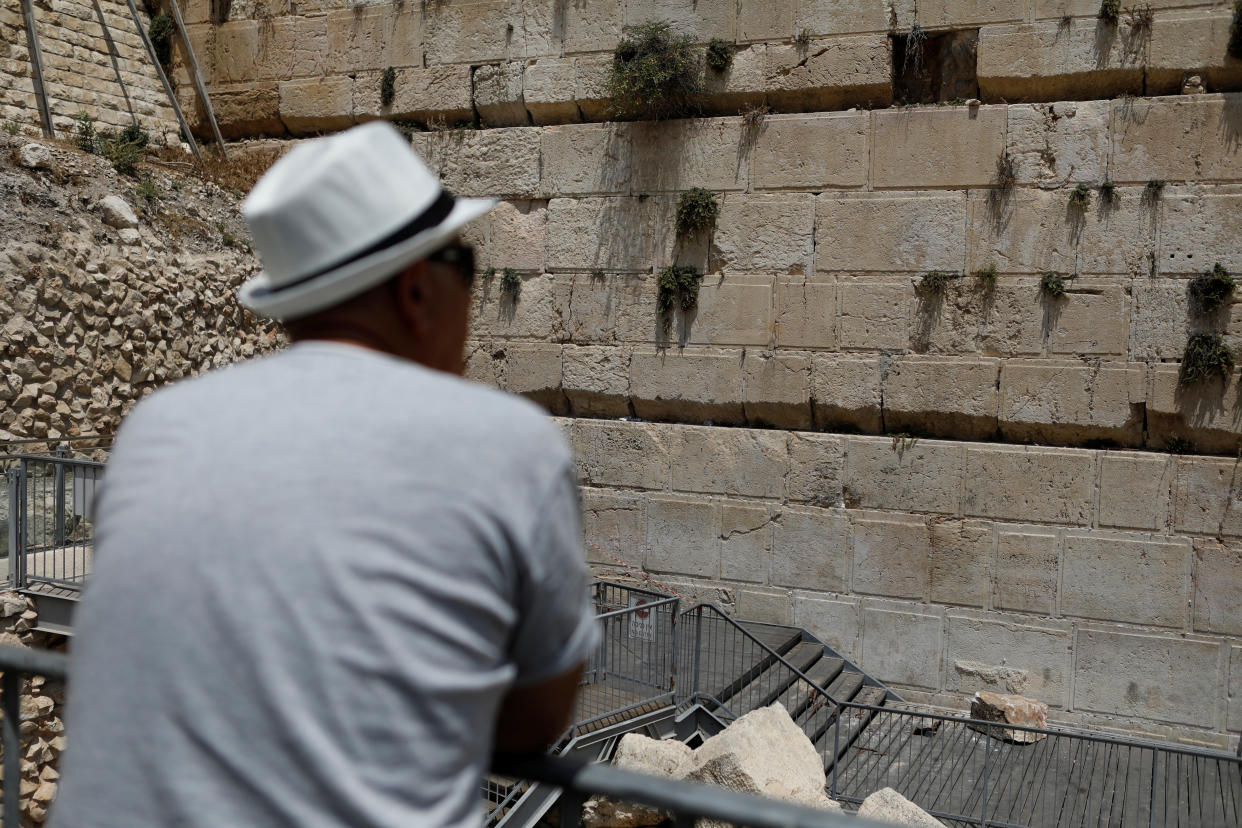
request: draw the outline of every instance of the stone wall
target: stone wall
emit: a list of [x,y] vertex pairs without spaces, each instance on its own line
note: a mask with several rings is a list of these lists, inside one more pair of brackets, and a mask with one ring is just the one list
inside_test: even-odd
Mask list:
[[[56,132],[72,135],[74,117],[84,111],[97,120],[102,129],[120,129],[136,121],[158,139],[174,143],[180,140],[175,114],[142,43],[124,0],[40,0],[33,7],[43,59],[44,84]],[[17,124],[29,135],[38,134],[40,116],[34,93],[25,27],[20,0],[6,0],[0,11],[0,120]],[[144,28],[150,23],[141,3],[137,3]]]
[[1136,730],[1224,746],[1226,730],[1242,730],[1242,578],[1242,525],[1237,497],[1242,471],[1236,460],[1163,454],[562,418],[583,478],[587,554],[595,566],[645,570],[692,599],[724,601],[742,617],[802,625],[910,699],[963,707],[977,689],[1017,692],[1048,702],[1057,721]]
[[[735,114],[744,106],[769,105],[781,111],[823,111],[853,106],[886,107],[893,101],[893,44],[915,32],[933,37],[948,31],[964,33],[970,41],[969,57],[952,87],[971,90],[986,102],[1105,98],[1120,94],[1149,95],[1179,92],[1185,73],[1194,72],[1212,91],[1242,88],[1242,62],[1226,56],[1231,14],[1228,5],[1190,0],[1155,0],[1150,22],[1122,18],[1115,26],[1098,20],[1095,0],[998,0],[989,3],[897,0],[778,0],[762,3],[715,0],[591,0],[500,0],[357,3],[343,0],[220,2],[192,0],[186,6],[196,53],[202,55],[222,128],[233,135],[309,133],[380,117],[451,123],[477,116],[488,126],[565,123],[609,118],[604,84],[623,26],[666,18],[700,42],[719,37],[738,47],[731,69],[724,73],[705,72],[706,91],[701,103],[706,114]],[[380,104],[380,74],[391,65],[396,71],[395,99],[389,107]]]

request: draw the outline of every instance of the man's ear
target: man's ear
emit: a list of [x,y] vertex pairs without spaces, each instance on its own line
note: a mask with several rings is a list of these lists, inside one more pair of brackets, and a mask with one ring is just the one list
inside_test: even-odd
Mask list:
[[421,260],[411,264],[396,277],[395,284],[395,301],[398,314],[417,338],[427,333],[431,321],[428,304],[430,298],[428,294],[429,286],[428,281],[429,273],[426,261]]

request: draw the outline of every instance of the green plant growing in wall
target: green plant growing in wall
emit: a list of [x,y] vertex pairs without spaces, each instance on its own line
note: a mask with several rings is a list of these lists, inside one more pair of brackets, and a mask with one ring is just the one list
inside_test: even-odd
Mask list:
[[665,332],[671,327],[673,308],[680,308],[683,312],[688,311],[697,306],[701,277],[695,268],[691,266],[670,265],[660,270],[657,277],[657,311],[662,321]]
[[734,45],[720,38],[713,38],[708,44],[705,55],[707,66],[716,73],[721,74],[728,70],[732,63],[734,56]]
[[1112,25],[1116,25],[1119,19],[1121,9],[1119,0],[1102,0],[1098,13],[1098,18],[1108,24]]
[[1196,445],[1191,441],[1187,439],[1179,437],[1168,437],[1165,442],[1166,451],[1173,454],[1194,454],[1197,450]]
[[1146,3],[1126,9],[1127,23],[1135,36],[1149,36],[1154,19],[1154,13],[1150,5]]
[[975,271],[974,275],[982,280],[983,286],[988,290],[994,289],[996,285],[998,274],[997,266],[994,262],[990,262],[989,264],[979,270]]
[[20,130],[20,125],[15,121],[10,120],[5,123],[4,127],[7,134],[12,137],[17,136]]
[[1109,180],[1105,180],[1100,187],[1100,198],[1103,203],[1110,205],[1114,204],[1117,197],[1115,184]]
[[714,194],[705,188],[695,187],[681,193],[676,208],[676,231],[678,236],[689,236],[700,232],[714,229],[720,210],[719,203]]
[[1212,313],[1230,300],[1236,288],[1236,282],[1220,263],[1216,262],[1212,269],[1196,277],[1191,281],[1189,290],[1196,307],[1201,313]]
[[1153,207],[1159,202],[1166,184],[1165,180],[1159,179],[1151,179],[1146,184],[1142,196],[1142,202],[1149,207]]
[[380,99],[382,107],[386,108],[391,106],[395,98],[395,91],[396,73],[394,67],[390,66],[383,71],[380,80]]
[[940,271],[930,271],[922,276],[917,289],[925,295],[934,296],[942,295],[950,282],[958,278],[958,274]]
[[155,184],[149,178],[145,178],[139,182],[136,188],[136,194],[149,203],[159,200],[162,196]]
[[615,51],[607,86],[612,112],[623,117],[658,119],[677,117],[693,111],[693,100],[703,89],[691,38],[676,33],[667,21],[650,21],[639,26],[627,27]]
[[125,127],[119,132],[117,137],[120,141],[137,144],[141,148],[145,148],[149,145],[150,139],[149,133],[137,122]]
[[172,49],[172,36],[174,29],[174,21],[167,11],[163,11],[152,18],[148,27],[148,36],[160,65],[167,71],[171,63]]
[[512,268],[505,268],[502,272],[500,283],[501,295],[509,298],[516,303],[520,298],[522,283],[521,279],[516,270]]
[[1186,386],[1202,382],[1217,377],[1223,380],[1228,379],[1235,363],[1233,354],[1218,333],[1198,333],[1190,336],[1184,351],[1179,373],[1179,385]]
[[89,154],[97,154],[99,137],[92,117],[83,109],[75,118],[75,145],[82,151]]
[[1242,0],[1236,0],[1233,6],[1233,13],[1229,39],[1226,50],[1228,55],[1236,59],[1242,60]]
[[1090,191],[1086,185],[1079,183],[1071,192],[1069,199],[1069,206],[1074,211],[1080,213],[1086,210],[1089,205],[1090,199]]
[[1067,293],[1068,281],[1073,277],[1068,277],[1053,271],[1048,271],[1041,276],[1040,285],[1041,291],[1048,296],[1057,299],[1065,297]]

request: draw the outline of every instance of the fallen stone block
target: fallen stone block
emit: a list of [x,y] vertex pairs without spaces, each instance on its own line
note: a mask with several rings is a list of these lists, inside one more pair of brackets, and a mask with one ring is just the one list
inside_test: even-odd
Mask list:
[[39,143],[30,143],[22,146],[18,152],[18,162],[23,167],[31,169],[50,169],[52,165],[52,155],[49,149]]
[[[680,741],[653,739],[634,732],[623,736],[616,749],[613,761],[614,766],[626,770],[678,779],[684,778],[694,766],[692,749]],[[585,828],[635,828],[658,825],[668,817],[663,812],[640,804],[625,802],[599,797],[593,797],[584,805],[582,818]]]
[[122,198],[118,195],[109,195],[98,202],[104,224],[118,229],[133,228],[138,227],[138,219],[131,206]]
[[[998,722],[1028,727],[1047,728],[1049,705],[1023,696],[980,691],[975,694],[971,707],[970,718],[988,722]],[[972,723],[972,728],[996,738],[1022,744],[1034,743],[1045,738],[1046,734],[1014,729],[986,727]]]
[[858,812],[858,816],[888,823],[916,828],[942,828],[944,824],[891,788],[884,788],[869,795],[863,802]]

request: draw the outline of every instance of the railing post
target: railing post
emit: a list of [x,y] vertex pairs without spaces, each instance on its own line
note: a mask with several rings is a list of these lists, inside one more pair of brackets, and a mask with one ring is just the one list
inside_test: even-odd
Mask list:
[[1152,750],[1152,762],[1151,785],[1149,801],[1149,827],[1152,828],[1156,825],[1155,818],[1156,795],[1157,785],[1157,765],[1159,753],[1154,747]]
[[[55,512],[54,525],[54,546],[58,548],[65,545],[66,532],[65,509],[66,505],[65,490],[65,464],[54,460],[54,508]],[[63,446],[57,446],[55,453],[57,458],[67,457],[67,453]]]
[[670,638],[671,658],[669,683],[673,698],[674,704],[676,704],[677,698],[678,636],[678,627],[677,622],[679,611],[679,601],[675,600],[671,605]]
[[840,755],[839,744],[840,727],[842,719],[842,707],[839,702],[836,706],[836,722],[834,726],[833,747],[832,783],[831,792],[834,797],[837,793],[838,779],[838,768]]
[[989,787],[991,732],[991,725],[987,724],[985,729],[984,752],[983,789],[983,795],[981,815],[981,828],[987,828],[987,814]]
[[22,674],[15,669],[8,669],[3,672],[2,683],[0,690],[3,694],[3,706],[2,741],[4,753],[3,762],[4,801],[3,806],[3,824],[7,826],[20,826],[20,792],[21,776],[20,763],[21,759],[19,718],[20,714],[20,689]]
[[695,630],[693,663],[693,697],[697,699],[699,691],[699,676],[701,657],[702,623],[703,618],[702,607],[700,606],[695,608]]
[[19,474],[19,464],[7,470],[7,489],[9,522],[7,531],[9,566],[8,579],[11,587],[16,587],[16,563],[20,555],[20,538],[19,525],[20,521]]

